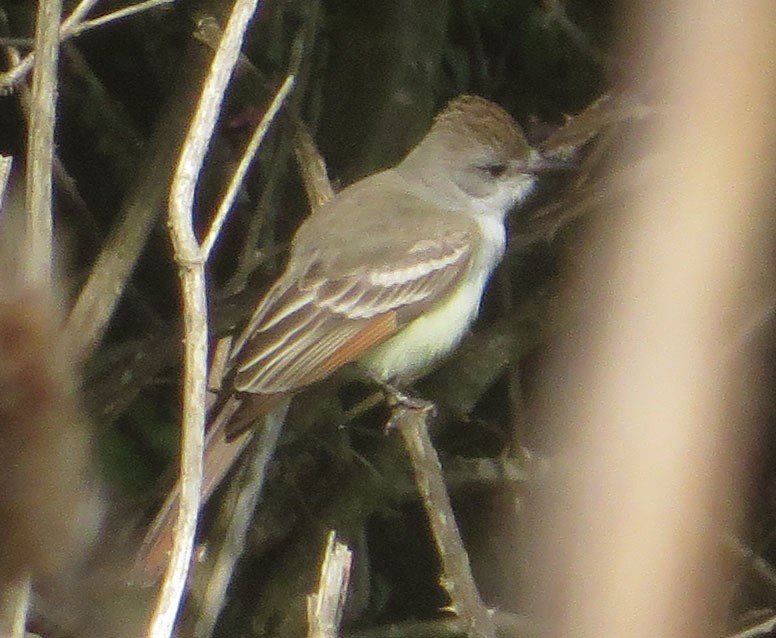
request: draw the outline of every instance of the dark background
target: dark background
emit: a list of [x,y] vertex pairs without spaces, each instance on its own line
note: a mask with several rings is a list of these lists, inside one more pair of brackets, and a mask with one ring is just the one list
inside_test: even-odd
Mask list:
[[[212,331],[219,336],[240,326],[282,265],[287,242],[309,210],[292,151],[295,120],[302,119],[314,137],[336,188],[396,162],[427,131],[432,117],[451,98],[462,93],[480,94],[501,104],[515,116],[535,144],[604,94],[616,92],[625,61],[618,59],[615,9],[606,1],[455,0],[265,0],[249,32],[197,193],[198,224],[204,230],[247,138],[291,66],[299,71],[296,89],[257,159],[217,248],[209,274]],[[442,618],[447,600],[438,583],[439,565],[398,438],[382,432],[387,413],[379,407],[353,417],[348,411],[371,390],[352,383],[311,389],[293,409],[245,555],[239,566],[216,635],[302,636],[305,598],[315,583],[325,535],[333,527],[357,554],[345,624],[349,631]],[[543,184],[532,205],[511,219],[512,249],[492,284],[474,335],[451,361],[415,389],[440,405],[434,439],[450,474],[450,490],[484,600],[502,610],[531,615],[517,590],[532,559],[521,533],[531,516],[531,479],[494,478],[456,461],[478,459],[516,463],[552,452],[531,407],[534,370],[549,342],[573,323],[573,314],[557,292],[574,272],[576,252],[587,218],[559,222],[555,233],[535,233],[533,222],[545,206],[575,204],[562,178]],[[56,180],[56,235],[60,252],[59,281],[71,301],[86,277],[130,193],[150,182],[169,184],[172,158],[211,55],[210,48],[191,34],[205,16],[223,22],[230,8],[215,1],[168,5],[83,34],[62,46],[56,148],[65,173]],[[86,362],[81,390],[93,423],[95,449],[113,512],[95,562],[110,565],[106,552],[128,560],[145,523],[167,489],[178,436],[180,377],[178,285],[163,218],[165,200],[148,200],[160,215],[103,341]],[[25,116],[17,93],[0,98],[0,153],[24,156]],[[751,544],[768,556],[773,525],[769,454],[764,452],[762,496],[756,503]],[[762,578],[731,584],[734,611],[773,604],[776,579]],[[1,36],[30,37],[34,6],[30,1],[2,0]],[[203,534],[219,527],[217,506],[206,513]],[[111,2],[98,7],[101,14],[123,5]],[[196,609],[196,583],[187,610]]]

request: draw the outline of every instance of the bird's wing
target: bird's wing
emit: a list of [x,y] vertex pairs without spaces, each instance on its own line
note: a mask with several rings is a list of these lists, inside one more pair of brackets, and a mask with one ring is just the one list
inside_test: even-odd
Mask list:
[[343,365],[357,359],[372,347],[385,341],[418,316],[448,296],[465,275],[470,264],[472,247],[471,237],[465,232],[451,232],[442,238],[431,240],[420,240],[410,245],[403,256],[360,270],[335,275],[313,261],[301,276],[293,269],[288,270],[269,292],[257,309],[234,348],[235,387],[238,391],[259,394],[273,394],[291,392],[325,377]]

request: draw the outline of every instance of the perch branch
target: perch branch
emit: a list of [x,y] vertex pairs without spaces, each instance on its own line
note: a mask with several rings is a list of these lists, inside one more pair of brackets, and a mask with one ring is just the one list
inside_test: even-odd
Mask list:
[[468,636],[479,638],[495,638],[495,630],[492,615],[481,599],[472,575],[468,557],[456,525],[452,508],[442,475],[440,462],[429,436],[426,420],[434,407],[429,402],[421,407],[407,406],[401,403],[393,409],[390,424],[399,430],[410,458],[419,492],[427,515],[442,567],[441,583],[451,599],[450,607],[467,627]]

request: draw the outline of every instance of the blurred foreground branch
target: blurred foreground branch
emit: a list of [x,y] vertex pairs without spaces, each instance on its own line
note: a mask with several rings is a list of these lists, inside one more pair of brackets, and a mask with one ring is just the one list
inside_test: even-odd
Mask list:
[[755,438],[749,402],[758,389],[754,381],[756,358],[742,338],[774,288],[771,227],[775,129],[774,124],[776,6],[766,0],[743,6],[685,1],[655,3],[628,18],[639,21],[621,31],[639,34],[640,41],[630,43],[636,87],[658,78],[657,114],[637,155],[652,159],[640,167],[639,190],[619,190],[610,205],[620,213],[597,227],[576,293],[588,301],[579,333],[559,346],[547,375],[546,402],[563,438],[556,485],[547,491],[545,505],[554,515],[542,533],[548,583],[543,586],[547,617],[553,620],[551,635],[600,636],[692,636],[721,634],[727,608],[725,567],[715,529],[734,529],[740,518],[747,476],[740,466]]

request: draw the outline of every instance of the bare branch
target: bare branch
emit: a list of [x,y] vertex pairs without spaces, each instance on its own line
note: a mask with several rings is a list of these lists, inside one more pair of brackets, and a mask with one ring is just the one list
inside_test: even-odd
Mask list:
[[234,501],[225,538],[219,549],[203,596],[203,600],[194,630],[194,638],[207,638],[212,635],[214,627],[224,603],[228,586],[237,561],[244,551],[246,535],[254,514],[259,497],[262,493],[269,464],[274,457],[280,435],[289,405],[287,401],[265,417],[259,433],[250,449],[252,458],[246,466],[243,480],[239,481],[237,497]]
[[337,638],[346,600],[352,562],[352,551],[344,544],[336,540],[336,533],[332,530],[328,535],[324,558],[321,568],[318,590],[314,593],[309,595],[307,600],[308,638]]
[[193,226],[193,208],[196,185],[230,77],[238,58],[247,26],[257,7],[259,0],[238,0],[235,4],[214,57],[187,134],[173,180],[169,200],[169,227],[181,283],[184,320],[184,370],[182,412],[181,468],[180,473],[181,493],[170,561],[147,635],[154,638],[166,638],[171,634],[186,582],[196,529],[202,480],[205,415],[207,391],[207,309],[204,265],[206,254],[197,241]]
[[[33,51],[25,56],[21,61],[8,72],[0,73],[0,95],[5,91],[12,90],[26,75],[32,69],[35,62],[35,52]],[[97,0],[82,0],[58,28],[58,35],[54,37],[57,44],[61,41],[71,36],[76,26],[80,24],[85,16],[97,2]],[[61,2],[48,0],[40,2],[39,7],[45,7],[45,11],[52,13],[56,10],[57,25],[61,12]],[[35,50],[41,50],[37,38],[37,28],[36,35]]]
[[93,19],[84,21],[71,30],[70,35],[75,36],[79,35],[87,31],[118,21],[145,11],[169,4],[173,4],[174,0],[145,0],[145,1],[124,8]]
[[61,0],[41,0],[38,4],[35,35],[35,49],[36,53],[32,92],[32,106],[28,136],[28,150],[26,180],[27,248],[26,273],[30,280],[48,281],[51,275],[52,243],[52,179],[53,145],[56,107],[56,79],[58,55],[58,32],[61,9]]
[[394,408],[389,425],[398,428],[411,461],[417,486],[426,512],[442,566],[441,584],[449,594],[451,601],[450,608],[468,628],[468,635],[477,638],[495,638],[495,629],[492,615],[481,599],[474,582],[467,553],[461,539],[441,472],[441,464],[428,434],[427,419],[433,408],[432,404],[427,403],[418,407],[405,405],[399,398],[399,404]]
[[289,74],[275,95],[268,109],[256,128],[230,181],[226,193],[222,199],[215,217],[202,245],[202,249],[206,259],[209,255],[238,193],[239,189],[252,162],[271,125],[294,85],[295,79],[294,74]]

